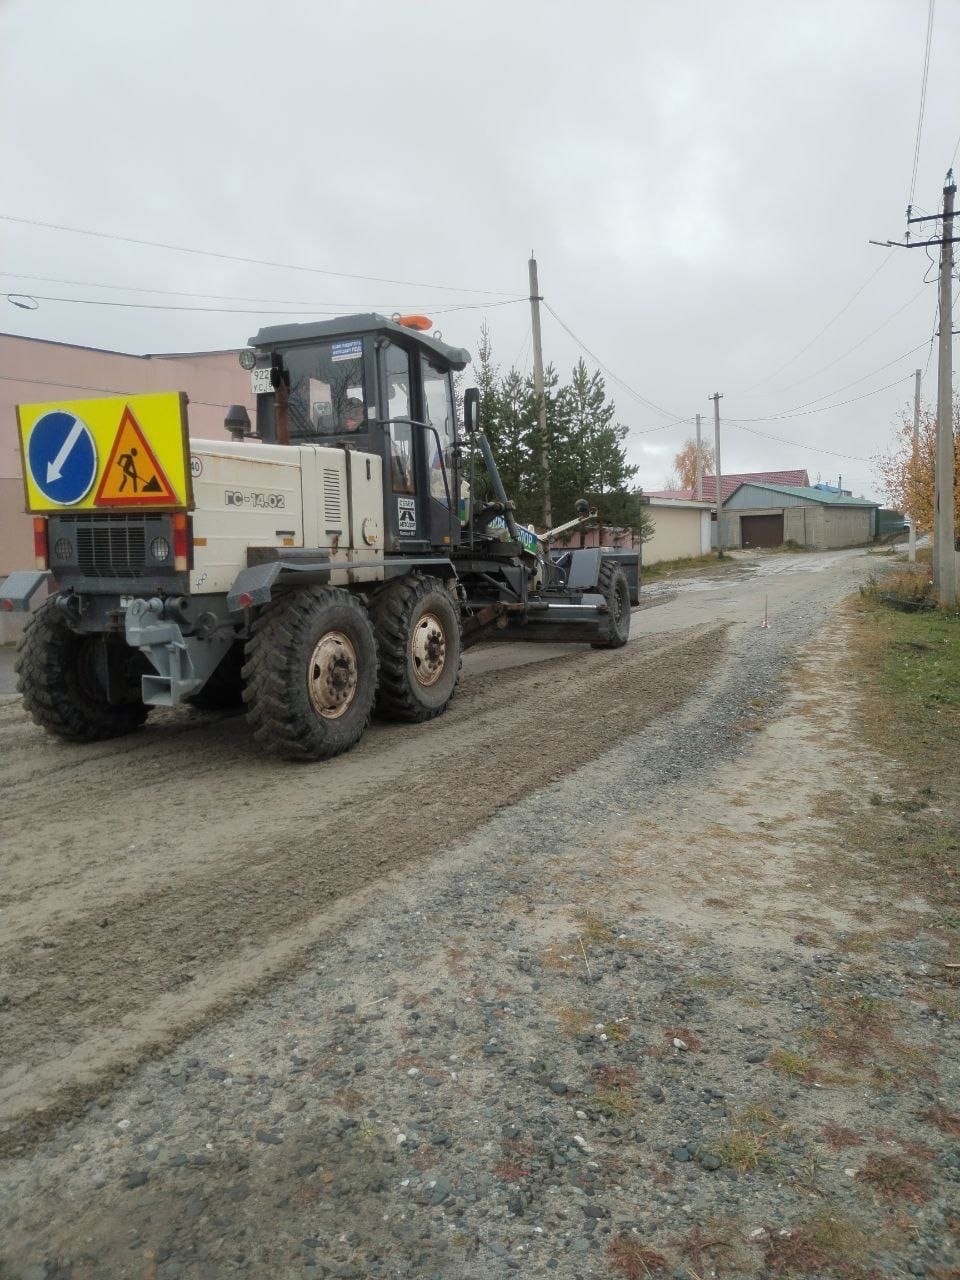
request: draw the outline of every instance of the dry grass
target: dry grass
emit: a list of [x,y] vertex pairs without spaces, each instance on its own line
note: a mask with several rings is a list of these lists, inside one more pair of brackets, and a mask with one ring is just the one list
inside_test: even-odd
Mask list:
[[612,1241],[607,1250],[607,1256],[612,1266],[627,1280],[641,1280],[667,1272],[670,1265],[662,1254],[644,1246],[639,1237],[629,1233],[623,1232]]
[[764,1261],[768,1275],[779,1278],[812,1275],[830,1275],[859,1280],[878,1274],[869,1265],[872,1241],[854,1221],[841,1214],[824,1211],[795,1225],[786,1236],[772,1230],[765,1246]]
[[943,1133],[960,1140],[960,1115],[949,1111],[939,1104],[918,1113],[918,1118],[933,1125]]
[[592,1014],[582,1009],[564,1005],[557,1007],[553,1011],[561,1029],[565,1034],[574,1037],[594,1027],[595,1020]]
[[827,1121],[821,1127],[821,1139],[832,1149],[837,1151],[861,1145],[863,1140],[856,1130],[842,1126],[832,1121]]
[[754,1170],[762,1163],[769,1161],[768,1140],[766,1135],[749,1129],[734,1129],[727,1134],[712,1148],[725,1167],[732,1168],[742,1173]]
[[925,1202],[930,1179],[925,1170],[908,1160],[898,1155],[871,1153],[859,1173],[860,1180],[872,1187],[877,1194],[887,1201],[905,1201],[918,1205]]

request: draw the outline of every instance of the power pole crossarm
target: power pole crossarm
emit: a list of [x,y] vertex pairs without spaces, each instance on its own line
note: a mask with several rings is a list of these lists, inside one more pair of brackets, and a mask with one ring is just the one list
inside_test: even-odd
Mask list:
[[537,400],[539,429],[541,437],[541,459],[543,475],[543,524],[549,529],[552,524],[552,511],[550,485],[549,452],[548,444],[540,313],[541,297],[539,291],[537,261],[532,255],[528,262],[531,314],[534,385]]

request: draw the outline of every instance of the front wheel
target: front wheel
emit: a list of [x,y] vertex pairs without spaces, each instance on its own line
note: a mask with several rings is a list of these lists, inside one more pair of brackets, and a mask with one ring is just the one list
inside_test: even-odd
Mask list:
[[[18,645],[15,666],[24,707],[36,724],[61,738],[81,743],[110,739],[133,732],[146,720],[149,709],[141,700],[139,690],[142,665],[139,653],[124,646],[108,654],[104,648],[109,642],[102,636],[73,632],[65,614],[51,598],[30,617]],[[103,675],[107,662],[112,660],[117,677],[113,703],[109,701]]]
[[373,599],[371,610],[380,657],[380,674],[376,710],[384,718],[415,723],[427,721],[443,712],[455,694],[462,664],[462,637],[459,607],[442,582],[433,578],[416,576],[399,580],[383,588]]
[[606,632],[605,638],[592,644],[594,648],[618,648],[626,644],[629,638],[631,610],[629,586],[623,570],[613,562],[607,561],[602,563],[598,581],[598,590],[605,598],[608,608],[605,622]]
[[288,759],[319,760],[337,755],[355,746],[369,722],[377,685],[377,651],[372,626],[360,602],[343,589],[315,587],[281,597],[257,618],[246,646],[246,661],[243,668],[243,697],[255,739],[265,750]]

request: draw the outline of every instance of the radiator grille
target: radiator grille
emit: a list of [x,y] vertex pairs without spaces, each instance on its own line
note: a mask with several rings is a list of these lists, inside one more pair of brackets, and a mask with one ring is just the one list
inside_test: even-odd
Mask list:
[[[82,576],[106,578],[134,578],[143,575],[148,569],[147,558],[150,541],[159,534],[169,534],[169,518],[159,514],[59,517],[58,528],[67,536],[75,539],[77,568]],[[151,561],[150,572],[156,573],[158,566]]]
[[340,524],[342,520],[342,511],[340,481],[339,470],[324,468],[323,475],[324,514],[327,524]]

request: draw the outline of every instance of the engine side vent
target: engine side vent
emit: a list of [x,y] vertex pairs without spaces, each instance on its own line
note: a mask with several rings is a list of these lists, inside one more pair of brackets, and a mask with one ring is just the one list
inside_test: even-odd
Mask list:
[[340,478],[340,474],[338,470],[330,468],[323,468],[323,488],[324,518],[328,527],[342,524],[342,504]]

